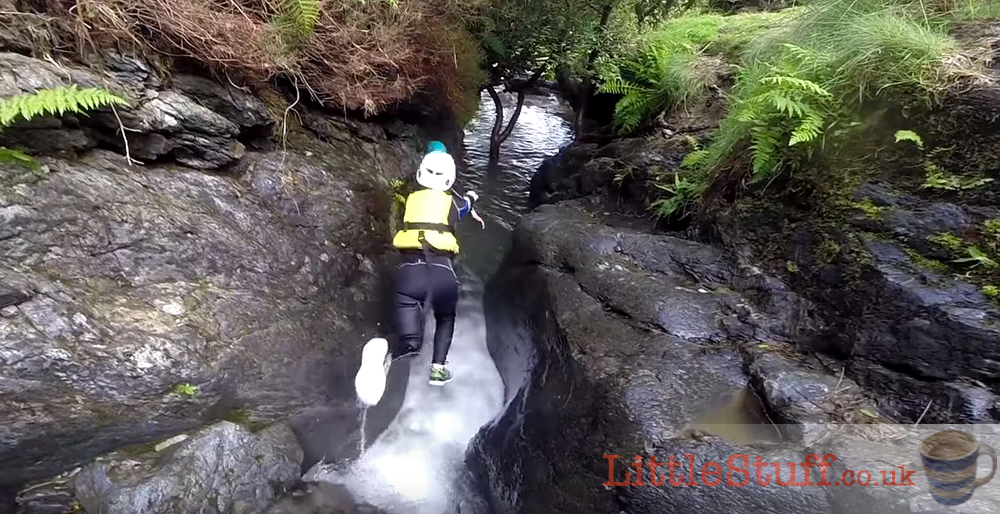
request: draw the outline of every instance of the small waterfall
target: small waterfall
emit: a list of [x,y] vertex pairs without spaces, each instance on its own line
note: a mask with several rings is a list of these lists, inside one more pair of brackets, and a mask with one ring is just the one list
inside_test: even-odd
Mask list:
[[[519,122],[503,149],[497,175],[486,177],[489,134],[493,119],[491,100],[485,94],[480,113],[466,131],[466,166],[457,181],[461,190],[477,190],[482,196],[476,207],[487,223],[485,231],[475,221],[459,224],[458,234],[463,250],[455,265],[461,286],[453,344],[447,360],[455,378],[442,388],[428,384],[433,341],[434,322],[431,310],[427,309],[425,344],[419,357],[396,362],[392,366],[408,366],[406,394],[399,412],[386,429],[368,447],[366,437],[367,409],[359,404],[361,432],[358,460],[337,466],[318,465],[303,479],[344,485],[357,500],[393,514],[441,514],[481,512],[463,460],[470,440],[503,409],[504,385],[486,345],[486,329],[482,298],[484,281],[495,269],[509,245],[512,226],[526,209],[530,179],[544,158],[555,153],[572,138],[569,123],[558,115],[559,102],[556,98],[534,97],[524,107]],[[507,120],[515,107],[508,101]]]

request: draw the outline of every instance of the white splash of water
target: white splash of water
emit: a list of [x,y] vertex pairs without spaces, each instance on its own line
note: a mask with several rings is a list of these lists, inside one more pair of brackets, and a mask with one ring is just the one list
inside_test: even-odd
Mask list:
[[358,403],[359,409],[359,430],[360,434],[359,443],[359,455],[363,455],[366,448],[366,431],[367,413],[368,407],[359,401]]

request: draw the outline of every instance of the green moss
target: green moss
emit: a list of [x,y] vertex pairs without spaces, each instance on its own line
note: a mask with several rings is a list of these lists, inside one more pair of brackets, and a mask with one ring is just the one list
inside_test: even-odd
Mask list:
[[944,263],[937,260],[928,258],[909,248],[905,248],[905,252],[915,266],[940,273],[948,273],[950,268]]
[[830,239],[825,239],[817,245],[815,256],[817,265],[821,266],[825,266],[831,263],[841,252],[841,247],[837,242]]
[[390,237],[394,236],[401,226],[404,209],[405,211],[406,198],[403,193],[406,186],[406,181],[402,179],[396,178],[389,183],[393,200],[390,207],[389,227],[390,233]]
[[992,252],[996,253],[1000,252],[1000,218],[994,218],[984,223],[982,230],[983,239],[985,244]]
[[958,237],[951,233],[945,232],[941,232],[928,237],[929,241],[947,250],[954,256],[959,256],[965,252],[966,244]]
[[871,200],[866,198],[866,199],[856,202],[852,204],[853,207],[864,212],[866,216],[872,219],[881,219],[883,213],[885,209],[884,207],[876,206]]
[[787,261],[786,264],[786,270],[790,273],[797,273],[799,272],[799,268],[796,262],[792,261]]

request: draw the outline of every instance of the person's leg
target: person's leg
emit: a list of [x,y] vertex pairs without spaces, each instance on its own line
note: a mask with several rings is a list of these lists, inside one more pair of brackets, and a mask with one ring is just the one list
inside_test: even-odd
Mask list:
[[426,297],[427,271],[426,266],[421,263],[405,263],[397,268],[396,276],[397,280],[395,299],[394,319],[397,336],[397,343],[392,354],[393,358],[398,358],[418,354],[423,345],[424,325],[424,317],[423,305]]
[[451,373],[445,367],[454,332],[458,294],[458,281],[448,261],[447,267],[440,264],[433,266],[432,281],[433,290],[432,301],[435,318],[435,327],[433,355],[430,384],[435,385],[442,385],[451,380]]
[[425,297],[426,271],[423,265],[403,264],[396,269],[396,291],[394,295],[394,322],[397,335],[396,343],[391,349],[389,343],[385,338],[376,337],[367,342],[362,350],[362,362],[355,379],[356,392],[360,401],[368,406],[377,405],[385,391],[389,368],[395,358],[418,354],[422,345],[423,327],[423,302]]
[[397,292],[395,296],[395,319],[397,338],[397,343],[391,354],[394,359],[411,355],[418,354],[423,344],[424,318],[422,303],[419,299]]

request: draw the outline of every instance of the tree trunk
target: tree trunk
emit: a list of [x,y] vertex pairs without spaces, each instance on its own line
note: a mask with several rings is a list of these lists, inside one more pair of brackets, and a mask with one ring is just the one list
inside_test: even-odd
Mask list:
[[495,106],[496,116],[490,139],[489,165],[498,164],[500,147],[510,135],[520,115],[526,95],[526,90],[535,84],[547,68],[544,66],[537,70],[525,83],[516,85],[507,89],[517,91],[517,102],[515,110],[506,127],[503,129],[503,115],[502,100],[492,85],[487,87],[488,92],[493,100]]
[[490,138],[489,163],[494,165],[499,159],[499,150],[501,141],[500,139],[503,127],[503,107],[502,100],[492,84],[487,86],[487,91],[493,101],[495,108],[495,119]]
[[[598,44],[593,47],[588,56],[582,93],[575,119],[575,126],[574,130],[575,140],[579,140],[583,132],[582,128],[590,98],[594,95],[594,86],[592,77],[593,71],[593,66],[599,54],[600,48]],[[600,23],[598,29],[598,41],[603,37],[611,20],[611,16],[616,2],[610,2],[602,9]]]

